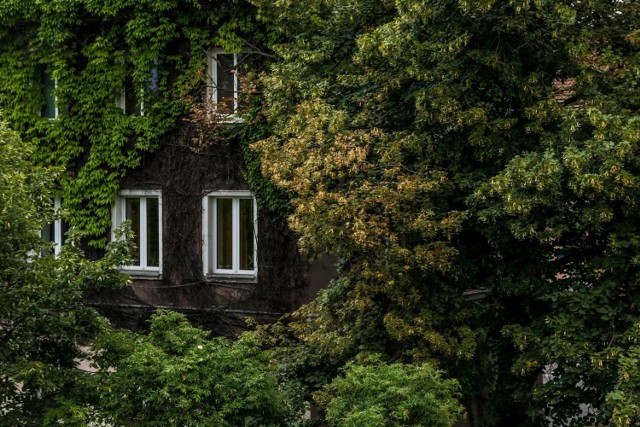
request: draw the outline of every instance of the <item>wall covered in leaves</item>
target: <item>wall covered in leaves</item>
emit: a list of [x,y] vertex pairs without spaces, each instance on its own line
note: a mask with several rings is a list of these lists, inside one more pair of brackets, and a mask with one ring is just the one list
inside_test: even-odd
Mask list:
[[[176,0],[160,1],[115,0],[111,1],[80,0],[74,1],[29,1],[7,1],[0,3],[0,105],[9,124],[26,139],[37,143],[37,160],[44,164],[62,166],[67,170],[60,180],[60,192],[71,224],[92,236],[92,245],[103,246],[105,232],[110,224],[110,207],[118,190],[120,181],[129,171],[139,167],[142,155],[156,150],[163,135],[175,128],[203,94],[207,81],[205,77],[206,51],[215,47],[230,52],[249,51],[260,52],[267,39],[267,32],[255,22],[253,7],[237,0],[221,1]],[[116,105],[124,90],[129,105],[124,109]]]

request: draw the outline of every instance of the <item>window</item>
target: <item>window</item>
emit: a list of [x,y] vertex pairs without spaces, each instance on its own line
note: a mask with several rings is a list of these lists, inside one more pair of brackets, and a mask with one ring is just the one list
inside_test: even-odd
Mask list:
[[203,263],[205,275],[241,275],[255,277],[257,270],[257,214],[255,204],[255,200],[250,192],[244,191],[221,191],[210,193],[203,201]]
[[45,71],[46,72],[42,72],[42,80],[41,82],[42,94],[44,101],[41,111],[41,117],[50,119],[52,120],[57,118],[58,114],[58,110],[54,94],[57,84],[57,80],[53,79],[50,73]]
[[211,50],[208,55],[207,75],[209,80],[208,84],[212,88],[209,92],[210,98],[216,106],[219,111],[224,114],[234,114],[239,112],[239,97],[240,91],[238,75],[240,71],[249,68],[249,63],[250,55],[246,53],[234,54],[226,53],[220,50]]
[[[69,229],[68,223],[60,218],[53,221],[52,223],[44,225],[41,230],[42,239],[47,242],[54,244],[54,254],[57,255],[60,253],[62,245],[66,242],[66,234]],[[61,198],[57,197],[54,200],[54,212],[58,214],[61,207]],[[44,251],[41,255],[49,255],[50,251]]]
[[135,90],[131,76],[129,74],[125,79],[125,83],[120,95],[116,99],[116,106],[120,108],[127,115],[133,115],[140,116],[144,115],[142,102],[141,101],[141,93],[139,93]]
[[146,84],[146,88],[142,88],[136,89],[133,79],[132,73],[128,73],[125,78],[123,87],[120,93],[116,97],[115,102],[116,106],[122,110],[128,116],[145,116],[145,101],[150,98],[149,94],[144,92],[147,90],[156,95],[159,89],[159,73],[157,61],[149,72]]
[[135,248],[132,258],[132,264],[123,268],[141,273],[160,274],[162,266],[162,203],[160,191],[156,190],[127,190],[120,193],[116,200],[112,213],[112,237],[114,234],[114,230],[126,220],[130,221],[133,234],[133,241]]

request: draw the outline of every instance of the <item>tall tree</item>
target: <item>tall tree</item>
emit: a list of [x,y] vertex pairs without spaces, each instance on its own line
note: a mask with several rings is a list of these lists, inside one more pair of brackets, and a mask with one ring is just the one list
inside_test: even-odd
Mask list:
[[[380,351],[408,361],[433,360],[459,380],[465,392],[470,418],[474,425],[529,425],[551,417],[559,424],[608,423],[622,398],[608,397],[626,364],[636,351],[631,346],[638,334],[638,225],[640,112],[640,43],[638,2],[619,0],[569,1],[546,0],[422,1],[315,0],[308,2],[254,0],[263,19],[272,22],[282,37],[273,48],[281,60],[265,80],[267,111],[276,135],[256,145],[263,158],[263,171],[294,196],[290,225],[301,235],[301,246],[314,257],[332,253],[339,258],[339,278],[315,302],[299,311],[286,331],[307,357],[295,360],[299,369],[326,369],[326,376],[308,375],[311,387],[329,379],[335,367],[362,351]],[[579,403],[592,408],[585,416]],[[470,301],[470,295],[487,297]]]

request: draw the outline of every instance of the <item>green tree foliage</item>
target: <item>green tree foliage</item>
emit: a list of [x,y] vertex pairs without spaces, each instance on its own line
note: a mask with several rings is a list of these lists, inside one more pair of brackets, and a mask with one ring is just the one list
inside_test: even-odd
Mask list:
[[2,425],[43,425],[50,414],[67,406],[66,402],[84,386],[87,375],[76,368],[78,360],[87,356],[80,347],[81,342],[92,339],[109,325],[95,310],[84,305],[82,299],[84,292],[91,287],[102,286],[116,287],[124,285],[128,279],[115,268],[125,261],[127,253],[127,244],[117,243],[110,246],[105,257],[99,261],[87,261],[75,246],[65,246],[59,256],[39,256],[43,252],[52,252],[51,244],[43,242],[40,236],[41,227],[54,220],[52,189],[59,170],[34,165],[31,160],[35,147],[31,144],[21,141],[17,133],[9,130],[5,122],[0,120],[0,295],[0,408]]
[[[11,126],[20,132],[24,139],[38,142],[37,159],[42,164],[66,167],[60,179],[69,222],[95,238],[94,244],[105,243],[101,239],[110,222],[110,207],[117,193],[119,180],[130,170],[139,167],[143,155],[156,149],[161,137],[169,133],[205,91],[206,50],[218,47],[229,52],[238,52],[245,48],[254,51],[265,42],[265,31],[254,21],[255,12],[250,5],[233,0],[225,1],[169,0],[60,1],[56,0],[32,1],[8,1],[0,3],[0,103]],[[58,114],[55,120],[40,116],[48,100],[55,99]],[[115,103],[125,90],[128,105],[124,112]]]
[[611,424],[618,426],[628,426],[637,425],[640,421],[640,349],[637,345],[633,345],[624,353],[618,357],[619,369],[616,383],[612,390],[606,396],[607,403],[612,406],[612,413]]
[[375,358],[362,365],[348,364],[344,371],[344,376],[337,377],[323,391],[316,394],[316,400],[327,409],[327,421],[331,427],[365,427],[410,426],[448,427],[453,425],[462,411],[462,407],[456,399],[456,391],[457,383],[453,380],[442,380],[440,373],[427,364],[416,366],[397,363],[386,364]]
[[101,370],[96,376],[98,394],[95,406],[100,415],[107,423],[122,426],[215,426],[283,426],[292,414],[288,397],[281,392],[269,364],[269,355],[261,350],[252,336],[247,333],[234,342],[224,338],[208,339],[208,333],[190,325],[184,316],[175,312],[162,311],[152,317],[149,335],[136,337],[126,332],[108,334],[94,344],[99,354],[96,361]]
[[[301,236],[301,247],[313,256],[332,254],[339,256],[340,278],[315,301],[297,313],[281,338],[302,349],[294,365],[312,388],[332,377],[336,367],[361,351],[385,352],[410,361],[432,360],[460,381],[474,425],[534,425],[549,415],[559,424],[609,423],[628,397],[624,373],[638,336],[639,220],[640,61],[639,2],[600,0],[580,2],[549,0],[420,1],[316,0],[307,2],[254,0],[261,18],[272,23],[282,38],[272,47],[281,59],[265,82],[267,114],[276,134],[256,145],[263,156],[263,171],[294,198],[290,224]],[[470,289],[487,289],[488,298],[470,302],[463,294]],[[590,404],[594,410],[583,419],[578,403]],[[546,383],[535,381],[547,367]]]

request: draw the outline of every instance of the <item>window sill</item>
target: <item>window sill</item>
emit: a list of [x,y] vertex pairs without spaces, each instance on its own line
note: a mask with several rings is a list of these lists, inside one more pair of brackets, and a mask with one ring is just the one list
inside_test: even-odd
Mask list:
[[240,284],[255,284],[259,281],[256,274],[235,274],[213,273],[209,273],[205,275],[205,280],[208,282],[231,283]]
[[231,114],[227,113],[219,113],[213,109],[211,117],[213,121],[221,124],[241,124],[246,123],[242,114],[235,113]]
[[228,124],[243,124],[245,121],[243,117],[241,115],[237,114],[231,114],[227,115],[223,115],[222,118],[222,122]]
[[121,272],[129,275],[133,279],[155,279],[162,280],[162,273],[157,270],[145,270],[137,269],[134,267],[124,267],[119,269]]

